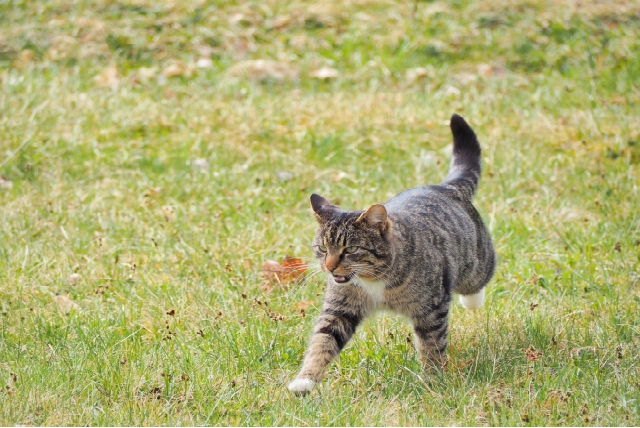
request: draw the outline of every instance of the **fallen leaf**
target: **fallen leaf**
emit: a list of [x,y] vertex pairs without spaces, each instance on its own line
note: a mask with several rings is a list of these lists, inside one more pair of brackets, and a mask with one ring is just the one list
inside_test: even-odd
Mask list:
[[21,51],[18,55],[17,59],[12,62],[12,66],[16,68],[22,68],[35,59],[35,52],[29,49],[25,50]]
[[525,350],[525,352],[527,360],[533,362],[537,361],[542,357],[543,353],[542,351],[537,350],[532,346],[529,347],[529,348]]
[[77,311],[81,308],[66,295],[57,295],[59,296],[55,296],[55,300],[58,305],[59,308],[66,313],[68,313],[72,311],[72,310]]
[[485,78],[495,76],[502,76],[506,74],[505,69],[501,67],[497,67],[489,64],[478,64],[477,69],[478,73]]
[[227,70],[227,74],[231,77],[242,77],[260,81],[261,80],[271,79],[276,81],[293,80],[299,78],[299,71],[290,64],[286,62],[281,62],[270,60],[249,60],[241,61],[235,64]]
[[269,27],[275,30],[281,30],[285,29],[290,25],[291,21],[291,16],[278,16],[271,21]]
[[328,67],[323,67],[319,69],[311,72],[309,76],[313,78],[324,79],[336,78],[339,77],[339,73],[336,69]]
[[273,277],[276,277],[278,273],[283,272],[283,268],[279,262],[271,260],[267,260],[264,264],[262,268],[262,272],[261,276],[264,278],[269,279]]
[[286,275],[291,279],[296,279],[301,276],[306,272],[308,265],[307,263],[298,258],[293,258],[286,255],[281,264],[285,270]]
[[19,60],[23,62],[27,62],[31,61],[35,58],[35,54],[33,50],[27,49],[22,51],[21,51],[19,55]]
[[162,188],[158,187],[150,187],[143,195],[143,196],[148,197],[155,197],[159,196],[162,190]]
[[95,83],[100,86],[108,86],[114,88],[118,86],[119,82],[119,76],[117,68],[113,65],[102,70],[99,75],[94,78]]
[[301,259],[286,256],[281,263],[271,260],[267,260],[263,266],[262,269],[261,277],[265,279],[259,286],[264,292],[268,293],[272,291],[274,287],[279,286],[280,288],[287,289],[291,280],[294,280],[299,278],[306,273],[308,264],[302,261]]
[[165,68],[162,72],[163,75],[168,78],[179,77],[191,77],[194,72],[194,68],[190,66],[187,66],[183,61],[179,61],[173,64],[172,64]]

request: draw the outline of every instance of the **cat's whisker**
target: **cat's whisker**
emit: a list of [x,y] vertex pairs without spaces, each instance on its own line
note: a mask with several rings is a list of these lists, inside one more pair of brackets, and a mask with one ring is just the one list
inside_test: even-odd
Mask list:
[[376,271],[374,266],[365,264],[354,264],[350,266],[354,269],[355,274],[358,279],[363,280],[359,274],[363,274],[372,277],[376,280],[383,283],[386,287],[391,286],[390,282],[386,279],[384,275]]
[[292,291],[307,285],[311,280],[314,277],[319,274],[324,272],[320,269],[315,269],[309,273],[309,269],[307,272],[304,276],[298,279],[290,289],[290,291]]

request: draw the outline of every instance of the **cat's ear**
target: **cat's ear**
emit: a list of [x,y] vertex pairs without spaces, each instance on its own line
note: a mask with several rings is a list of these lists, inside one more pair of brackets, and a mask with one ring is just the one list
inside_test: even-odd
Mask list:
[[337,207],[329,202],[326,198],[316,194],[312,194],[310,198],[311,205],[314,212],[319,223],[325,223]]
[[375,204],[370,207],[363,213],[360,216],[356,221],[356,223],[366,222],[369,226],[375,227],[383,231],[388,229],[392,225],[388,218],[386,209],[383,205],[379,204]]

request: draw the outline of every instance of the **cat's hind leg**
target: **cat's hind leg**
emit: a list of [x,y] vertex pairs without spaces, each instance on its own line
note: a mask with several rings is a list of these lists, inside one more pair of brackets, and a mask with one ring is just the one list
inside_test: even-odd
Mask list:
[[466,295],[460,293],[459,300],[463,307],[469,310],[475,310],[479,308],[482,304],[484,300],[484,287],[478,293]]
[[429,314],[427,317],[420,319],[413,319],[414,330],[416,341],[415,345],[421,361],[426,368],[442,368],[446,362],[446,351],[448,344],[448,320],[449,306],[447,305]]

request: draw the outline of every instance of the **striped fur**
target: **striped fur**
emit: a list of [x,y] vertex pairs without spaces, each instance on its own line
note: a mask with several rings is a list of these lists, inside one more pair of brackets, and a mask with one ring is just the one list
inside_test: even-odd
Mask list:
[[383,204],[375,204],[365,211],[344,211],[319,195],[311,195],[311,204],[319,226],[313,241],[314,251],[328,277],[323,309],[317,321],[299,374],[288,388],[295,392],[307,392],[321,379],[326,368],[351,338],[359,324],[378,309],[388,309],[407,317],[413,324],[416,348],[420,358],[427,367],[443,365],[448,341],[448,316],[453,293],[461,294],[466,307],[477,308],[481,302],[482,290],[492,277],[495,267],[495,254],[489,234],[471,200],[477,189],[481,171],[481,149],[475,134],[462,117],[455,115],[450,119],[453,138],[453,158],[449,174],[442,184],[420,187],[404,191]]

